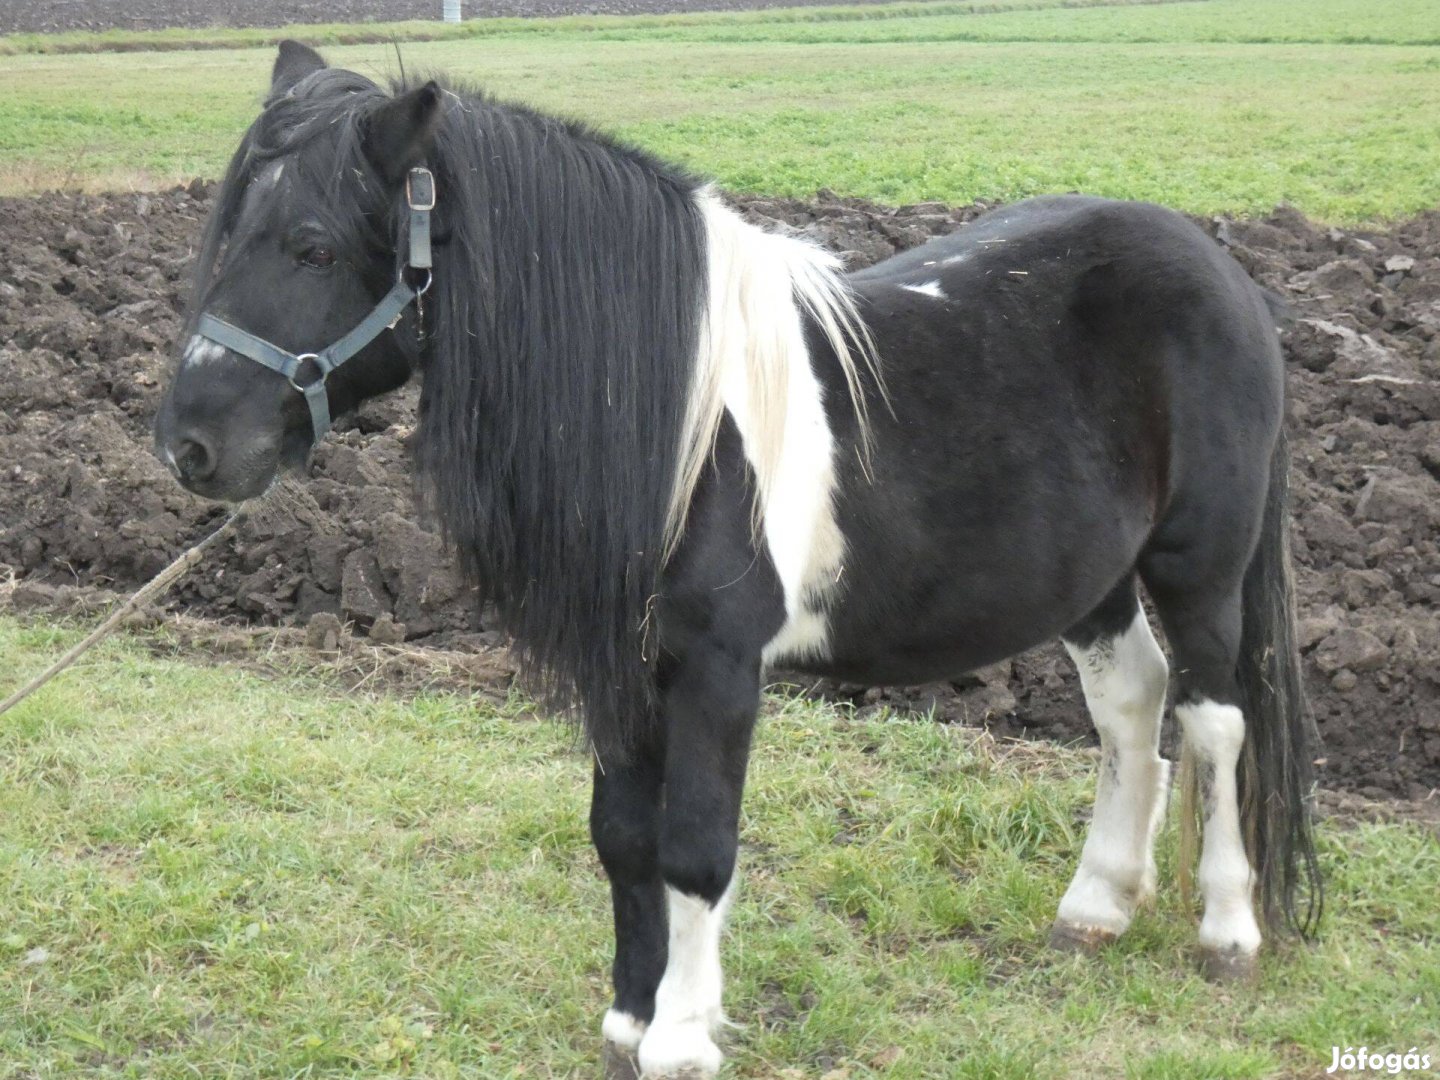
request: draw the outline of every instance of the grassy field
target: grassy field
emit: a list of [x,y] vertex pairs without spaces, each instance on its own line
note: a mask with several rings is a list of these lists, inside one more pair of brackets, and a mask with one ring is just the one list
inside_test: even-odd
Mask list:
[[[805,196],[822,187],[886,201],[1005,199],[1064,189],[1150,199],[1198,212],[1260,213],[1285,200],[1323,221],[1376,223],[1440,204],[1440,5],[1430,0],[1207,0],[1191,3],[1004,11],[1006,4],[907,4],[894,7],[615,19],[511,20],[466,24],[463,39],[405,44],[407,68],[445,70],[480,82],[498,94],[587,118],[744,191]],[[257,106],[272,56],[268,46],[160,52],[0,56],[0,194],[56,187],[143,188],[219,172]],[[397,68],[391,45],[333,46],[331,60],[384,78]],[[205,44],[255,40],[244,32],[215,32]],[[345,32],[325,27],[316,36],[339,41]],[[18,37],[0,47],[30,48]]]
[[[584,831],[588,769],[568,730],[530,716],[520,701],[497,711],[453,694],[350,694],[293,670],[222,665],[129,640],[112,643],[0,723],[0,1077],[275,1077],[339,1075],[490,1078],[595,1076],[610,943],[605,883]],[[1321,835],[1333,913],[1320,946],[1271,951],[1257,987],[1217,990],[1192,972],[1193,923],[1170,889],[1173,837],[1162,842],[1162,903],[1098,959],[1053,955],[1044,945],[1048,922],[1077,857],[1093,781],[1093,757],[1078,752],[995,745],[964,729],[878,717],[862,721],[820,705],[771,698],[757,746],[742,835],[744,884],[727,950],[735,1077],[1125,1077],[1130,1078],[1321,1077],[1335,1045],[1440,1050],[1440,913],[1434,901],[1440,854],[1434,834],[1403,824],[1331,823]],[[36,669],[76,633],[0,619],[0,651],[15,674]]]

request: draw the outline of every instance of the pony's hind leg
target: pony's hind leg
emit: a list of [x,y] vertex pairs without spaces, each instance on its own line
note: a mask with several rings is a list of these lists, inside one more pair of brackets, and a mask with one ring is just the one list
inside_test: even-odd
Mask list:
[[1194,754],[1203,806],[1203,845],[1198,878],[1205,907],[1199,931],[1202,970],[1211,981],[1246,979],[1253,975],[1262,938],[1252,900],[1256,880],[1243,843],[1237,786],[1237,769],[1245,735],[1245,721],[1239,706],[1199,696],[1178,704],[1175,711],[1184,733],[1187,753]]
[[[1204,829],[1198,877],[1204,908],[1199,934],[1202,970],[1212,980],[1247,978],[1254,972],[1262,935],[1255,914],[1253,893],[1256,881],[1243,836],[1237,774],[1248,723],[1258,718],[1244,715],[1237,669],[1241,646],[1243,552],[1213,542],[1215,536],[1232,541],[1231,533],[1215,532],[1203,543],[1146,552],[1140,562],[1142,577],[1159,613],[1179,672],[1175,712],[1198,787]],[[1193,830],[1192,821],[1182,820],[1182,830]],[[1234,545],[1245,542],[1243,533]]]
[[1170,764],[1159,756],[1158,745],[1169,669],[1137,598],[1133,577],[1127,576],[1095,611],[1062,638],[1079,671],[1086,702],[1101,739],[1101,759],[1094,813],[1077,871],[1059,906],[1051,940],[1056,947],[1090,949],[1125,932],[1139,903],[1152,898],[1157,880],[1152,846],[1165,806]]
[[1244,979],[1253,974],[1262,936],[1254,908],[1253,894],[1256,881],[1243,837],[1236,775],[1247,729],[1235,673],[1241,634],[1241,599],[1238,587],[1221,597],[1187,597],[1181,603],[1162,587],[1152,587],[1180,672],[1175,713],[1183,733],[1184,751],[1197,775],[1203,832],[1198,878],[1204,909],[1199,934],[1202,970],[1212,980]]
[[614,1003],[605,1015],[602,1030],[610,1057],[632,1058],[654,1013],[655,994],[666,963],[666,911],[658,858],[662,771],[658,751],[641,748],[624,764],[597,765],[594,774],[590,820],[591,836],[610,882],[615,930],[615,953],[612,971],[615,993]]

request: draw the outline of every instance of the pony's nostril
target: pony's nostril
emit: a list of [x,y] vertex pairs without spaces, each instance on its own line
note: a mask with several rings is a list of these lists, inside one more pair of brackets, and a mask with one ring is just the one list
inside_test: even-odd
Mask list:
[[197,435],[177,438],[169,447],[169,459],[176,473],[182,480],[195,481],[207,479],[214,473],[216,466],[216,457],[212,447],[207,441]]

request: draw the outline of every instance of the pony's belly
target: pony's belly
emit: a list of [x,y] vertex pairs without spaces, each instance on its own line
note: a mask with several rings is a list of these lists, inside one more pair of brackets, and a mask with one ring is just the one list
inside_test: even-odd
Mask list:
[[1088,615],[1133,565],[1137,544],[1107,533],[1104,543],[1080,543],[1080,558],[1060,560],[1038,557],[978,573],[958,570],[946,580],[913,576],[913,569],[898,565],[855,583],[823,617],[823,650],[792,654],[784,660],[788,666],[850,681],[889,685],[925,683],[955,678],[1054,639]]
[[[912,685],[950,680],[1000,661],[1043,642],[1047,638],[1017,639],[1018,643],[996,639],[981,641],[968,636],[957,635],[953,640],[911,646],[874,641],[872,648],[862,651],[843,651],[821,656],[799,656],[781,661],[782,666],[806,673],[858,683],[895,686]],[[837,644],[832,632],[831,644]]]

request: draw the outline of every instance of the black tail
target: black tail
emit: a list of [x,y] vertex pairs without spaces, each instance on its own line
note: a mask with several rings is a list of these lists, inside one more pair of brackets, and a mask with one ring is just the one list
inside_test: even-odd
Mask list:
[[1293,579],[1289,549],[1288,447],[1283,428],[1272,456],[1270,482],[1260,540],[1243,582],[1243,626],[1237,675],[1247,724],[1239,775],[1240,812],[1249,856],[1257,875],[1260,909],[1271,926],[1286,926],[1309,938],[1317,929],[1323,907],[1323,890],[1312,834],[1313,760],[1318,738],[1304,696],[1296,641]]

